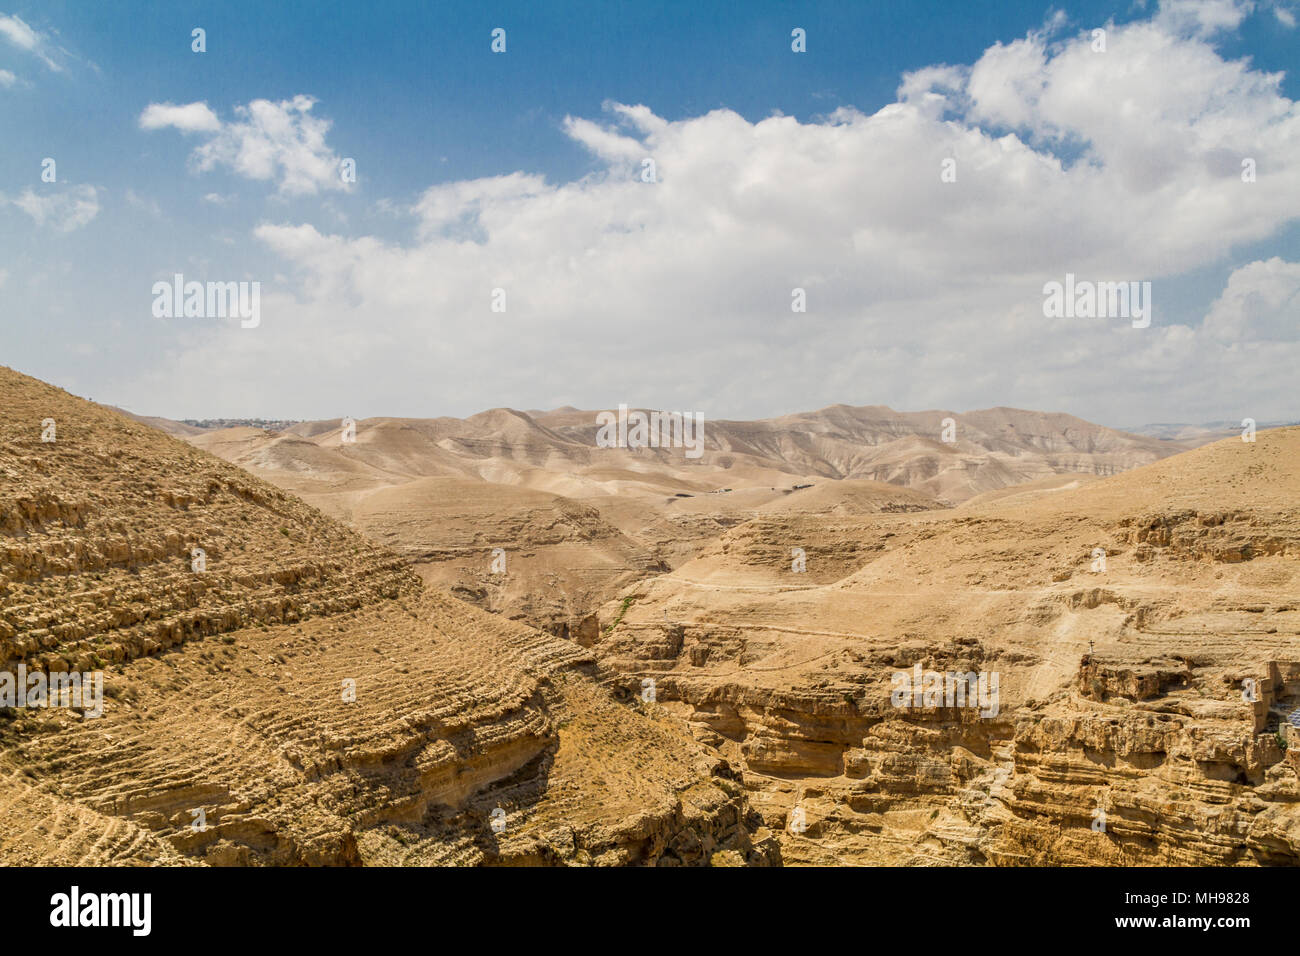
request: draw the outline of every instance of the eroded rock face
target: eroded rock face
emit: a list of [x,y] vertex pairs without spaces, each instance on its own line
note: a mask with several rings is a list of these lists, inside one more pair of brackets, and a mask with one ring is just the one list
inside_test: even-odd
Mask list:
[[[688,737],[662,709],[636,701],[618,703],[592,672],[593,659],[583,647],[426,589],[404,561],[279,489],[165,435],[6,369],[0,373],[0,671],[103,671],[102,716],[85,707],[15,707],[0,712],[0,863],[280,865],[589,863],[675,865],[778,863],[780,847],[751,808],[728,763]],[[58,423],[57,442],[40,442],[40,422],[52,416]]]
[[[0,663],[46,669],[85,668],[94,662],[120,663],[203,637],[243,627],[284,623],[354,609],[416,592],[419,582],[399,558],[360,539],[345,527],[265,482],[117,415],[6,371],[1,381],[7,401],[0,460]],[[52,416],[57,422],[56,442],[40,442],[39,421]]]
[[[1300,862],[1300,738],[1286,720],[1300,709],[1300,509],[1300,428],[1261,433],[1256,444],[1229,441],[1086,487],[935,513],[858,519],[859,565],[842,573],[844,520],[829,523],[823,538],[805,521],[799,542],[783,536],[791,526],[751,521],[685,565],[602,608],[602,639],[593,646],[604,670],[630,687],[651,676],[660,702],[686,721],[696,739],[740,769],[751,800],[781,837],[784,863],[1294,865]],[[976,707],[895,703],[893,676],[916,667],[935,673],[997,673],[1001,690],[996,714],[982,715]],[[808,573],[774,577],[775,555],[807,540]],[[815,555],[825,560],[827,577],[810,585]]]

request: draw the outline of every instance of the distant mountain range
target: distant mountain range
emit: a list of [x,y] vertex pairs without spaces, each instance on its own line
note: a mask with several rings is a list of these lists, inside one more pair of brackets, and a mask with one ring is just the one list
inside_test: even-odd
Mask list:
[[[1198,424],[1176,423],[1156,423],[1126,428],[1125,431],[1164,440],[1191,441],[1198,443],[1205,443],[1243,432],[1243,424],[1239,421],[1217,421]],[[1255,422],[1257,430],[1289,426],[1300,424],[1300,420],[1277,420]]]
[[182,437],[272,480],[303,491],[298,481],[306,476],[326,481],[367,477],[385,485],[401,479],[437,476],[466,477],[580,497],[639,489],[653,494],[707,492],[721,487],[772,486],[812,480],[867,479],[920,490],[945,502],[959,502],[981,493],[1061,474],[1112,475],[1222,437],[1222,433],[1196,433],[1183,437],[1123,432],[1071,416],[1001,407],[962,413],[940,410],[900,412],[884,406],[833,405],[819,410],[754,421],[704,421],[704,455],[688,459],[681,448],[609,448],[598,445],[598,411],[569,408],[526,412],[501,407],[462,419],[369,418],[356,422],[356,441],[344,443],[341,419],[288,423],[278,430],[259,420],[217,429],[153,418],[136,418]]

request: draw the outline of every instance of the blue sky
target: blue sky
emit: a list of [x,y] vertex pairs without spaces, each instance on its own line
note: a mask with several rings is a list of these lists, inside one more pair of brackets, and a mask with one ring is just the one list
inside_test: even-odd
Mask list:
[[[963,409],[999,404],[1052,408],[1112,423],[1300,414],[1284,381],[1269,381],[1295,349],[1292,272],[1300,253],[1294,164],[1299,39],[1294,2],[1167,4],[911,3],[608,4],[17,3],[0,9],[0,362],[133,411],[178,416],[462,415],[497,405],[613,407],[620,402],[701,409],[712,418],[778,414],[837,402]],[[283,104],[310,96],[310,117],[328,124],[320,156],[357,160],[356,186],[286,189],[281,170],[263,178],[220,158],[200,169],[195,157],[208,136],[241,149],[239,109],[260,100]],[[1092,270],[1098,278],[1150,279],[1160,306],[1155,332],[1139,340],[1119,325],[1026,334],[1045,278]],[[964,143],[980,173],[1000,154],[1029,164],[961,200],[971,218],[1042,206],[1037,219],[989,238],[1006,255],[992,259],[961,223],[929,236],[925,230],[946,212],[890,172],[934,165],[937,150]],[[150,285],[179,271],[199,280],[260,280],[265,298],[261,328],[159,320],[150,314]],[[1132,102],[1109,92],[1129,141],[1110,137],[1072,59],[1094,26],[1111,30],[1110,76],[1133,75]],[[1278,191],[1231,222],[1232,197],[1205,180],[1266,143],[1277,155],[1250,196]],[[905,76],[944,64],[977,76],[934,117],[899,93]],[[626,161],[630,143],[677,158],[658,186],[700,188],[641,208]],[[1167,123],[1170,162],[1210,213],[1193,224],[1175,196],[1183,181],[1143,165],[1163,145],[1130,142]],[[150,104],[204,104],[222,133],[142,123]],[[917,111],[901,152],[882,155],[886,107]],[[1021,89],[1030,75],[1051,77],[1051,103],[1010,103],[994,89]],[[714,157],[746,185],[714,208],[709,176]],[[774,186],[762,178],[796,154],[809,179]],[[502,282],[521,305],[500,316],[479,307]],[[1058,236],[1079,236],[1050,263],[1026,264],[1026,251],[1054,246]],[[630,121],[611,104],[644,106],[655,122],[627,137]],[[791,326],[789,288],[809,286],[810,312]],[[1046,67],[999,55],[1018,43],[1045,50]],[[807,189],[810,223],[772,197]],[[452,204],[469,234],[450,233],[433,201]],[[846,207],[815,193],[823,162]],[[93,190],[94,215],[82,223],[67,204]],[[42,158],[57,160],[58,184],[40,182]],[[492,28],[507,29],[507,53],[489,51]],[[807,30],[807,53],[791,53],[791,28]],[[748,296],[773,276],[772,307]],[[1127,250],[1121,236],[1149,229],[1151,241]],[[206,29],[207,53],[191,52],[192,28]],[[619,206],[616,230],[593,210]],[[891,210],[888,192],[899,189],[912,205]],[[535,177],[501,193],[499,177]],[[626,290],[610,278],[615,267],[632,272]],[[699,242],[690,257],[674,264],[672,250]],[[958,189],[975,190],[963,156]],[[1040,160],[1063,166],[1038,184]],[[792,118],[790,129],[763,126],[774,114]],[[1224,88],[1237,66],[1253,79]],[[1071,195],[1095,211],[1070,215]],[[868,183],[846,190],[856,166]]]

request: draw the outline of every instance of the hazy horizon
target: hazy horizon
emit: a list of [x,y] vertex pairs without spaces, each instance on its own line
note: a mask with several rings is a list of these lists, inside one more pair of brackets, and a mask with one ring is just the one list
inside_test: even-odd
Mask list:
[[[964,409],[935,408],[917,409],[899,409],[877,401],[856,405],[840,402],[814,408],[793,410],[775,415],[751,419],[739,418],[724,418],[709,419],[706,415],[706,421],[739,422],[771,419],[790,416],[815,414],[832,407],[884,407],[901,414],[950,413],[963,415],[1003,408],[1024,412],[1051,415],[1067,415],[1115,430],[1124,431],[1142,428],[1169,427],[1205,427],[1214,426],[1237,427],[1239,423],[1235,420],[1225,419],[1192,422],[1188,421],[1132,422],[1121,424],[1086,419],[1072,412],[1059,409],[1029,409],[1003,405]],[[317,422],[356,416],[339,415],[301,416],[281,416],[265,414],[233,415],[205,415],[176,417],[151,411],[114,406],[142,417],[161,418],[184,423],[229,420],[248,420],[296,422]],[[360,418],[401,419],[422,420],[444,418],[466,419],[497,410],[518,412],[532,416],[567,411],[595,412],[618,408],[617,403],[601,408],[578,408],[574,406],[558,406],[551,408],[524,408],[509,406],[496,406],[480,409],[467,415],[433,414],[422,415],[382,414]],[[1257,421],[1257,427],[1283,427],[1300,423],[1300,418],[1292,419]],[[633,406],[648,410],[652,406]]]

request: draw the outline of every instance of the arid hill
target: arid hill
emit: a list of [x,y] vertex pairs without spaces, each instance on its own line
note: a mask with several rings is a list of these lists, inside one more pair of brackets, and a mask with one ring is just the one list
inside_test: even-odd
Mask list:
[[256,472],[293,472],[301,479],[332,480],[332,471],[349,469],[331,458],[300,460],[303,440],[337,451],[391,479],[438,476],[475,476],[494,483],[519,485],[573,497],[602,495],[698,493],[719,488],[781,487],[816,479],[869,479],[914,488],[946,501],[959,502],[981,492],[1063,473],[1109,475],[1154,461],[1196,445],[1115,431],[1068,415],[998,408],[966,413],[939,411],[904,413],[881,406],[855,407],[839,405],[816,411],[757,421],[705,421],[703,454],[697,459],[684,458],[681,448],[598,448],[597,412],[568,408],[544,413],[497,409],[463,419],[367,419],[356,422],[355,442],[345,443],[341,419],[301,423],[279,434],[248,428],[195,433],[184,425],[184,437]]
[[103,714],[72,707],[15,707],[0,711],[0,862],[110,864],[772,863],[779,859],[774,841],[751,810],[726,763],[682,732],[680,722],[638,699],[619,702],[595,675],[588,650],[425,588],[401,556],[368,540],[278,488],[161,432],[10,370],[0,370],[0,672],[104,672]]
[[[897,412],[887,407],[833,405],[821,410],[750,422],[722,420],[706,424],[706,450],[703,460],[744,474],[748,467],[763,467],[798,476],[826,479],[870,479],[917,489],[944,501],[958,502],[980,492],[1061,473],[1111,475],[1192,447],[1112,430],[1068,415],[999,408],[963,413],[945,411]],[[596,440],[595,412],[567,410],[553,413],[535,413],[535,421],[559,435],[592,446]]]
[[[704,452],[688,459],[680,448],[598,448],[597,412],[567,408],[543,413],[497,409],[464,419],[366,419],[345,430],[343,419],[304,422],[279,433],[249,427],[180,433],[190,441],[289,491],[410,558],[423,578],[475,604],[559,634],[591,632],[594,611],[631,583],[676,567],[711,545],[728,529],[764,514],[828,511],[839,515],[941,507],[983,493],[1071,475],[1082,481],[1149,463],[1190,446],[1117,432],[1070,416],[1001,408],[962,414],[940,411],[902,414],[883,407],[841,407],[753,422],[705,422]],[[500,550],[507,554],[511,577],[490,571]]]

